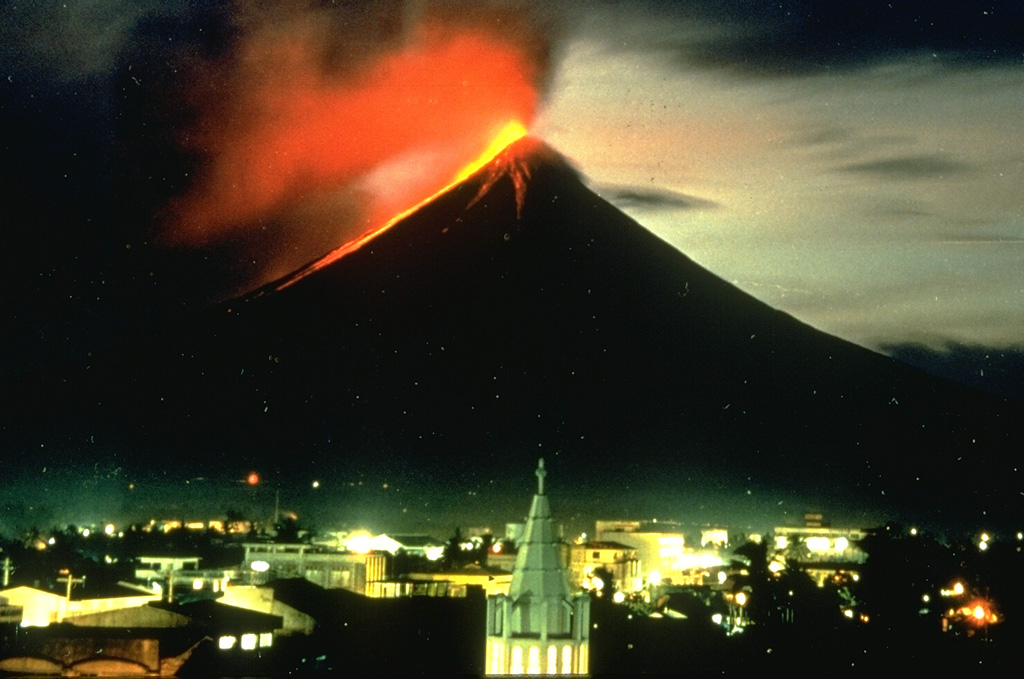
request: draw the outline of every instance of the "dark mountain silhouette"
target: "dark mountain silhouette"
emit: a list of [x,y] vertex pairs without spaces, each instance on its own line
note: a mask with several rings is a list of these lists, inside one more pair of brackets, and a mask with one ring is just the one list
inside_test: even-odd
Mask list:
[[[703,269],[591,192],[556,152],[529,138],[514,145],[481,171],[345,256],[97,358],[82,372],[21,379],[7,390],[17,397],[4,420],[8,448],[26,456],[43,442],[63,465],[113,458],[136,474],[226,474],[254,466],[286,483],[312,476],[395,475],[420,511],[472,501],[471,489],[492,488],[527,474],[539,454],[546,456],[565,495],[561,511],[615,516],[625,511],[694,513],[717,497],[720,506],[760,511],[783,504],[799,518],[812,507],[838,518],[900,514],[943,523],[1012,520],[1022,515],[1017,455],[1022,437],[1022,406],[941,380],[813,329],[752,298]],[[522,505],[521,485],[509,496]]]

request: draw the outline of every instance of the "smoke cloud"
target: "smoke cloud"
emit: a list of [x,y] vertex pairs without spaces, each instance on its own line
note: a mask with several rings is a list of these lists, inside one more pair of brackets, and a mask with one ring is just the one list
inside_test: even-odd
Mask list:
[[176,132],[176,148],[192,161],[186,189],[169,200],[160,216],[162,236],[170,244],[203,246],[236,241],[241,248],[255,249],[263,283],[373,228],[398,211],[443,188],[463,165],[475,158],[500,128],[513,118],[528,125],[537,109],[550,55],[551,22],[540,18],[538,11],[509,5],[386,3],[382,6],[337,8],[311,4],[270,9],[242,6],[232,16],[231,40],[223,51],[195,62],[181,90],[190,116]]

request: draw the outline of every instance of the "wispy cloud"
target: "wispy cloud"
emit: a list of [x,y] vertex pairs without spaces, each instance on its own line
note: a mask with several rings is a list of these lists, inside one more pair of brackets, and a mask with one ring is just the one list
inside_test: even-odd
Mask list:
[[[982,4],[969,0],[944,2],[868,0],[852,3],[819,2],[804,0],[783,3],[751,2],[747,0],[686,0],[674,2],[652,2],[639,5],[654,19],[641,40],[610,43],[609,47],[643,44],[652,50],[674,54],[679,65],[722,68],[750,76],[790,77],[858,69],[914,55],[924,55],[950,67],[1019,63],[1024,53],[1024,34],[1018,29],[1024,20],[1024,5],[1015,0],[996,0]],[[623,26],[610,23],[606,30],[621,34]],[[635,23],[624,30],[636,29]]]
[[911,180],[941,178],[969,172],[972,168],[969,164],[936,154],[925,154],[889,158],[848,164],[840,167],[839,170],[845,172],[871,175],[890,180]]
[[718,207],[716,202],[679,192],[663,189],[618,185],[601,185],[593,187],[601,196],[621,209],[663,209],[704,210]]

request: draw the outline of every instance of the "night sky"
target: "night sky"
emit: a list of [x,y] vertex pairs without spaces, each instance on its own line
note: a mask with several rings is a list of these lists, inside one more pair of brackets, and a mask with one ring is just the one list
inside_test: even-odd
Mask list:
[[[577,166],[595,191],[703,266],[752,295],[821,330],[990,390],[1022,398],[1024,270],[1019,264],[1024,235],[1024,10],[1015,2],[902,3],[736,2],[541,3],[297,3],[285,9],[260,9],[255,3],[6,3],[0,11],[0,124],[3,182],[3,377],[75,366],[134,336],[284,275],[438,189],[483,146],[494,124],[518,117]],[[98,456],[92,502],[110,513],[121,507],[104,489],[120,485],[119,466]],[[381,488],[387,479],[354,477],[345,482]]]

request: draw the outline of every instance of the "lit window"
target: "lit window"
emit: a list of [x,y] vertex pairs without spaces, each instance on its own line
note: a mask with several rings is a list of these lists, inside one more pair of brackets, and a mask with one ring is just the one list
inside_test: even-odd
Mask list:
[[218,644],[219,648],[223,650],[227,650],[233,648],[237,640],[235,636],[220,636]]
[[562,648],[562,674],[568,674],[572,673],[572,647],[567,645]]
[[490,674],[499,674],[503,673],[503,665],[504,659],[503,646],[501,642],[494,642],[492,645],[491,653]]
[[547,674],[558,674],[557,663],[557,648],[553,645],[549,645],[547,655]]
[[244,650],[254,650],[257,645],[257,634],[244,634],[241,638],[241,648]]
[[510,672],[513,674],[523,674],[523,666],[522,661],[523,649],[519,646],[513,646],[512,652]]
[[260,633],[259,643],[260,647],[270,647],[273,641],[273,637],[272,633]]
[[540,649],[536,646],[532,646],[529,648],[528,659],[528,664],[527,673],[535,675],[540,673]]

